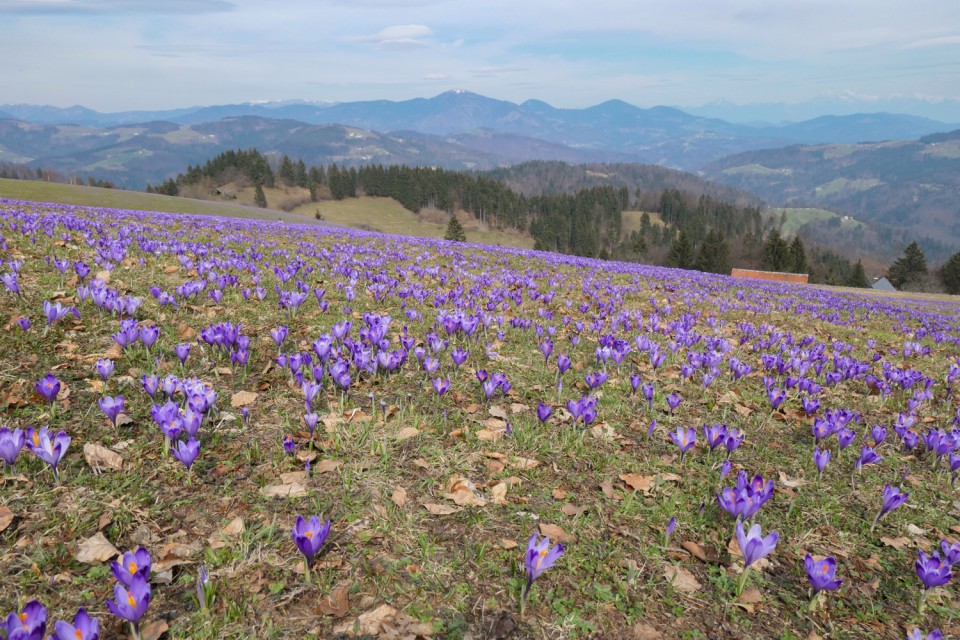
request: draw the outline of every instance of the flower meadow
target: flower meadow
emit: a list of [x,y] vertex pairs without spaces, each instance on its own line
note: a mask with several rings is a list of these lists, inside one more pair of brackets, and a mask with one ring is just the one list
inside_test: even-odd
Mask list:
[[271,222],[76,207],[0,200],[0,284],[6,329],[0,336],[0,638],[326,638],[960,638],[956,586],[960,560],[960,307],[952,303],[861,295],[549,254]]

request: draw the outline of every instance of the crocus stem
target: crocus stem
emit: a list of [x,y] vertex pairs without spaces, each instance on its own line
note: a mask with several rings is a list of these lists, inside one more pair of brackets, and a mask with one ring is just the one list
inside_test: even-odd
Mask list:
[[135,640],[141,640],[141,636],[139,631],[139,627],[138,623],[130,622],[132,634]]
[[308,584],[311,582],[310,565],[309,561],[305,558],[304,561],[305,566],[305,570],[304,577],[305,575],[305,580]]
[[872,533],[874,531],[875,527],[879,521],[882,514],[878,514],[875,518],[870,528],[870,532]]
[[744,590],[747,578],[748,571],[748,567],[745,567],[740,577],[736,594],[738,598],[741,596]]
[[918,613],[922,615],[925,608],[925,604],[928,591],[926,588],[921,593],[918,605]]
[[522,619],[524,615],[526,602],[527,601],[532,583],[528,581],[521,593],[520,604],[520,618]]

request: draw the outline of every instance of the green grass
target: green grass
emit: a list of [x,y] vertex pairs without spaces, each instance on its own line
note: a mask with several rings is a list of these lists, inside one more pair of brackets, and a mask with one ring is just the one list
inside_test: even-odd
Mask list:
[[790,169],[772,169],[756,163],[724,169],[723,173],[730,175],[746,174],[767,175],[789,175],[793,171]]
[[[771,208],[770,213],[775,220],[779,220],[781,215],[786,211],[786,220],[781,228],[781,233],[788,236],[794,235],[804,225],[810,222],[841,218],[842,215],[832,211],[816,208]],[[863,227],[865,223],[853,219],[841,220],[841,227],[846,228]]]
[[[644,212],[640,211],[624,211],[622,214],[622,226],[624,235],[628,235],[634,231],[639,231],[641,227],[641,219]],[[659,213],[653,212],[648,212],[651,226],[663,226],[663,222]]]
[[207,215],[242,218],[281,219],[288,222],[311,222],[302,216],[295,216],[282,212],[259,209],[227,203],[167,196],[134,191],[93,187],[29,180],[0,179],[0,198],[5,198],[107,208]]
[[[145,234],[211,248],[209,266],[221,247],[235,256],[256,244],[276,267],[300,258],[316,270],[300,269],[298,279],[326,291],[326,312],[312,298],[293,316],[279,310],[274,286],[283,286],[270,269],[215,268],[239,279],[218,304],[205,294],[175,309],[159,306],[148,288],[170,290],[199,276],[170,253],[154,254],[131,242],[109,285],[144,300],[135,318],[160,328],[160,339],[149,354],[141,344],[114,354],[118,370],[106,385],[108,395],[124,394],[131,423],[115,430],[98,410],[93,362],[111,347],[120,319],[77,300],[82,320],[65,319],[45,332],[40,309],[58,290],[75,295],[46,257],[92,260],[93,248],[62,225],[51,235],[3,231],[11,254],[22,258],[23,297],[4,294],[6,317],[32,316],[34,329],[0,331],[0,396],[3,422],[16,426],[49,424],[73,437],[56,489],[45,466],[25,451],[0,492],[0,503],[15,515],[0,535],[0,615],[39,597],[55,618],[71,619],[78,605],[100,618],[104,638],[124,632],[104,607],[113,587],[106,562],[85,564],[75,559],[76,547],[99,530],[122,551],[143,544],[159,559],[182,561],[155,583],[146,622],[165,619],[172,639],[328,637],[381,605],[392,606],[400,630],[424,623],[435,638],[488,637],[501,620],[518,627],[510,638],[640,638],[639,625],[651,624],[667,637],[807,638],[815,633],[839,640],[902,636],[915,625],[957,633],[951,601],[935,596],[924,616],[915,613],[919,586],[912,567],[918,545],[930,550],[955,524],[957,494],[926,453],[904,451],[891,432],[879,449],[885,461],[858,474],[852,464],[872,424],[890,425],[912,394],[868,395],[862,381],[844,381],[821,391],[822,410],[844,408],[861,413],[856,444],[833,458],[819,483],[811,461],[810,419],[801,415],[797,390],[791,391],[783,411],[771,412],[761,378],[759,338],[739,341],[741,321],[823,345],[829,363],[837,348],[883,375],[871,356],[941,378],[958,353],[955,345],[916,338],[934,349],[929,357],[897,356],[905,337],[893,327],[920,325],[908,306],[891,318],[875,307],[850,305],[836,324],[815,320],[805,303],[825,312],[823,292],[797,287],[780,291],[652,278],[500,252],[440,252],[416,240],[285,233],[283,229],[224,229],[167,221],[146,226]],[[446,349],[437,354],[452,390],[439,399],[412,354],[399,373],[360,376],[343,395],[326,380],[314,405],[325,421],[311,440],[305,429],[303,393],[274,361],[279,350],[268,331],[281,324],[291,329],[282,351],[311,352],[313,340],[340,319],[351,318],[355,338],[366,313],[391,315],[391,349],[406,327],[419,343],[437,324],[438,297],[476,286],[484,295],[501,288],[522,298],[474,340],[453,334],[450,344],[470,350],[466,363],[455,370]],[[585,329],[575,346],[573,323],[598,318],[597,301],[659,319],[660,327],[696,321],[691,331],[726,339],[730,354],[755,366],[755,372],[736,382],[725,368],[709,388],[679,375],[689,351],[703,351],[704,341],[672,351],[669,336],[637,327],[604,329],[628,339],[642,332],[661,345],[668,360],[654,372],[645,353],[630,352],[621,367],[609,363],[594,428],[584,430],[562,414],[566,401],[587,393],[583,375],[597,369],[598,330]],[[769,566],[749,570],[762,602],[747,608],[737,602],[738,563],[728,550],[734,521],[716,505],[723,454],[697,445],[681,464],[667,431],[716,422],[746,432],[746,442],[731,456],[734,469],[776,480],[776,493],[753,520],[782,537]],[[152,372],[199,377],[218,392],[217,413],[201,429],[201,455],[189,477],[163,450],[139,376]],[[525,582],[522,555],[527,538],[540,525],[558,525],[570,536],[564,556],[535,583],[523,619],[516,603]],[[844,584],[819,611],[809,612],[802,558],[807,553],[837,556]],[[297,513],[332,519],[332,533],[308,579],[289,532]],[[223,320],[239,324],[250,339],[251,361],[244,372],[191,333]],[[316,458],[302,498],[266,498],[261,491],[304,466],[283,453],[280,442],[287,433]],[[454,505],[449,489],[457,476],[471,482],[486,503],[435,516],[423,504]],[[918,407],[919,425],[950,425],[956,407],[937,384],[934,398]],[[118,448],[126,469],[95,474],[81,453],[88,442]],[[868,531],[886,482],[906,485],[911,501]],[[33,382],[52,369],[68,388],[54,415],[33,391]],[[216,584],[216,599],[209,613],[199,612],[192,585],[201,561]],[[515,317],[527,317],[556,330],[554,354],[545,365],[535,330],[511,327]],[[513,387],[486,402],[476,381],[476,370],[505,373]],[[386,276],[427,295],[375,299],[367,284]],[[664,572],[673,566],[689,571],[701,586],[691,593],[668,583]],[[629,389],[634,371],[657,388],[652,409]],[[231,399],[240,391],[257,392],[244,427]],[[237,515],[245,527],[218,549],[210,542]],[[347,599],[342,613],[323,612],[324,600],[337,590]],[[561,352],[574,361],[558,392],[555,362]],[[193,348],[183,369],[172,357],[173,345],[188,340]],[[255,276],[269,294],[262,303],[243,299]],[[624,474],[654,478],[648,490],[632,490]],[[675,389],[684,399],[675,415],[666,410],[666,396]],[[540,401],[553,405],[554,415],[544,424],[534,416]],[[680,525],[667,546],[662,532],[671,515]],[[707,563],[692,557],[689,544],[702,546]],[[500,482],[509,487],[501,504],[492,499]],[[903,536],[910,540],[903,549],[882,542]],[[505,425],[493,415],[508,415],[513,432],[503,436]],[[556,291],[550,302],[529,294]],[[43,214],[56,207],[26,205]],[[323,472],[322,460],[340,464]]]
[[[324,221],[355,228],[392,234],[431,238],[443,238],[446,232],[445,213],[437,212],[412,213],[391,198],[375,197],[364,197],[339,200],[330,200],[306,203],[293,209],[292,213],[311,218],[319,211]],[[524,248],[532,248],[533,242],[529,236],[517,232],[482,229],[478,222],[471,219],[463,224],[469,242]]]
[[816,197],[825,197],[845,191],[864,191],[885,183],[878,179],[861,179],[849,180],[845,178],[837,178],[815,188],[815,193]]

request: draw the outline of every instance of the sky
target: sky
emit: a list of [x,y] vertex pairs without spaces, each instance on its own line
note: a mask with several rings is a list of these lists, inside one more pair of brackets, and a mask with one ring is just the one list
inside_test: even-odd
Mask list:
[[0,104],[81,105],[101,111],[148,110],[265,100],[345,101],[428,97],[457,88],[516,103],[537,98],[558,107],[580,108],[616,98],[638,106],[771,103],[854,102],[878,110],[896,100],[945,105],[960,114],[960,1],[939,0],[464,0],[0,0]]

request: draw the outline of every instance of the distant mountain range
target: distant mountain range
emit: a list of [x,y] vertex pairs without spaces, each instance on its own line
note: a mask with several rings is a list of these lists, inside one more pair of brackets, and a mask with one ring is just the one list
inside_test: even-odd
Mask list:
[[[955,125],[919,117],[885,113],[822,117],[790,124],[749,126],[690,114],[671,107],[640,108],[616,99],[583,109],[562,109],[534,99],[518,104],[463,91],[448,91],[434,97],[401,101],[247,103],[157,111],[101,113],[83,107],[59,108],[46,106],[0,105],[0,111],[18,120],[40,125],[71,125],[108,130],[156,121],[193,126],[241,116],[294,121],[310,125],[339,125],[384,134],[403,131],[442,137],[454,136],[453,144],[471,149],[492,151],[498,161],[513,162],[526,159],[571,160],[581,157],[570,151],[591,152],[590,161],[641,162],[694,171],[732,153],[797,144],[836,143],[906,139],[959,128]],[[502,142],[516,146],[517,141],[528,147],[524,158],[490,148]],[[534,151],[536,140],[553,146]]]
[[776,149],[751,151],[730,156],[708,165],[702,173],[707,178],[757,194],[767,202],[794,207],[817,207],[845,213],[863,222],[899,228],[912,238],[928,238],[931,245],[941,243],[955,251],[960,243],[960,131],[922,136],[919,140],[853,144],[797,145]]
[[154,111],[103,113],[84,108],[0,104],[0,162],[24,164],[82,178],[92,176],[132,190],[161,182],[228,149],[255,148],[267,155],[287,155],[311,165],[401,164],[475,170],[497,169],[532,160],[561,161],[572,164],[654,164],[693,172],[720,183],[755,193],[771,204],[826,207],[880,225],[901,228],[920,237],[936,235],[942,243],[960,244],[960,134],[947,134],[959,125],[908,115],[883,113],[825,116],[787,124],[738,124],[666,107],[641,108],[615,100],[582,109],[562,109],[534,99],[518,104],[462,91],[449,91],[431,98],[402,101],[249,103]]

